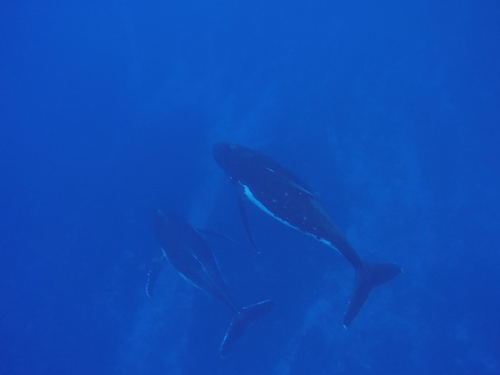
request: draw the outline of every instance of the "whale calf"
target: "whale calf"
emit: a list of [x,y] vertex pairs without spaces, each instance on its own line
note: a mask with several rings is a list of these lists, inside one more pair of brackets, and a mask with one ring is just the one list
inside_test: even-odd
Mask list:
[[[275,304],[273,300],[266,300],[250,306],[241,308],[235,304],[230,296],[224,283],[215,258],[207,244],[197,230],[179,216],[173,213],[157,209],[154,214],[153,223],[154,231],[157,241],[160,245],[164,255],[179,274],[189,283],[223,302],[230,310],[233,316],[232,322],[222,342],[219,352],[223,357],[233,348],[236,341],[242,337],[248,324],[252,323],[266,315]],[[150,297],[152,287],[157,279],[161,266],[161,261],[156,257],[148,274],[147,293]]]
[[252,246],[257,249],[248,224],[243,198],[247,198],[263,211],[284,224],[300,231],[339,251],[354,268],[356,273],[354,289],[344,317],[343,324],[347,328],[358,314],[369,296],[372,289],[389,281],[401,273],[402,269],[398,265],[390,263],[364,263],[358,254],[327,213],[314,193],[298,176],[261,152],[240,145],[223,142],[213,144],[213,157],[217,163],[229,177],[237,190],[238,204],[243,224]]

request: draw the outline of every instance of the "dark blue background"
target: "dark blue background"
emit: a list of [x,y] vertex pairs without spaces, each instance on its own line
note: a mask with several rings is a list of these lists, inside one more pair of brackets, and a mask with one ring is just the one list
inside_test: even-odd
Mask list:
[[[82,3],[17,1],[0,3],[0,372],[4,374],[424,374],[500,374],[499,268],[500,52],[500,4],[496,1],[431,1],[412,3],[393,1],[140,1],[86,2]],[[282,225],[249,205],[250,223],[262,255],[254,254],[241,227],[232,186],[211,158],[211,144],[224,139],[259,149],[294,171],[311,186],[364,259],[399,262],[406,273],[374,293],[349,331],[340,327],[353,280],[352,270],[343,258],[325,246]],[[231,318],[224,306],[187,284],[167,265],[152,300],[143,293],[149,262],[158,252],[147,214],[154,205],[175,209],[192,223],[223,232],[236,240],[236,246],[214,239],[209,240],[236,303],[246,306],[266,298],[276,299],[277,307],[263,320],[254,325],[226,360],[218,357],[218,347]]]

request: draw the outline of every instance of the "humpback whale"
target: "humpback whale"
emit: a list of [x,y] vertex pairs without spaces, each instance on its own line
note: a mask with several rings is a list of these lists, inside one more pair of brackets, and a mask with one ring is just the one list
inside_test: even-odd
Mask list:
[[369,296],[372,289],[389,281],[401,273],[402,269],[398,265],[390,263],[370,263],[364,262],[327,213],[314,193],[298,176],[261,152],[239,145],[224,142],[220,142],[213,145],[213,157],[217,163],[229,177],[237,190],[238,204],[243,224],[252,246],[256,249],[255,242],[250,231],[244,205],[243,198],[247,198],[264,212],[288,226],[294,228],[339,251],[354,268],[356,273],[354,289],[343,320],[344,327],[348,327],[358,314]]
[[[248,324],[252,323],[266,315],[275,304],[273,300],[266,300],[250,306],[241,308],[235,304],[230,296],[224,283],[215,258],[207,244],[197,230],[176,214],[157,209],[154,214],[153,223],[154,232],[164,256],[184,279],[191,284],[223,302],[230,310],[233,316],[232,322],[223,340],[219,350],[221,356],[223,357],[233,348],[236,341],[242,337]],[[157,279],[161,264],[160,259],[156,258],[148,275],[147,294],[151,296],[151,288]]]

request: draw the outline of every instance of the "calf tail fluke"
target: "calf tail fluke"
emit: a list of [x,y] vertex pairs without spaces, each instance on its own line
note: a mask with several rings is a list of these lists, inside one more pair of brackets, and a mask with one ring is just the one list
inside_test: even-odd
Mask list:
[[244,335],[247,326],[265,316],[274,306],[275,302],[271,300],[266,300],[259,303],[243,308],[242,311],[234,315],[233,320],[224,338],[220,348],[220,354],[223,358],[233,348],[235,343]]
[[344,317],[344,327],[348,327],[358,314],[369,296],[372,289],[377,286],[381,285],[391,280],[400,274],[402,270],[398,265],[389,263],[365,263],[356,269],[356,278],[353,293]]

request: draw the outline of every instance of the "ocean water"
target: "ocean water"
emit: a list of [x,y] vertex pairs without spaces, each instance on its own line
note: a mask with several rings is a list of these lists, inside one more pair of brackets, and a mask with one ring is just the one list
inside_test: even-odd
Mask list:
[[[399,2],[395,1],[164,1],[38,2],[28,1],[1,1],[0,5],[0,374],[215,374],[219,375],[424,374],[500,374],[500,272],[500,176],[500,4],[493,0]],[[218,141],[235,142],[262,151],[294,172],[309,185],[364,260],[398,262],[405,273],[374,292],[349,330],[342,327],[342,321],[355,274],[344,258],[326,246],[275,221],[247,201],[250,226],[262,254],[255,254],[244,232],[232,183],[212,159],[211,146]],[[219,356],[218,349],[232,316],[223,304],[188,284],[166,263],[151,299],[144,294],[150,260],[161,253],[150,224],[149,211],[156,206],[176,211],[193,225],[221,232],[234,240],[234,244],[215,238],[207,238],[235,303],[243,307],[271,297],[277,306],[262,320],[253,324],[226,359]]]

